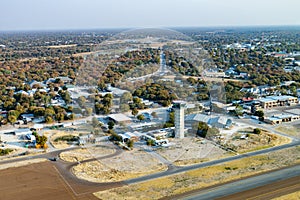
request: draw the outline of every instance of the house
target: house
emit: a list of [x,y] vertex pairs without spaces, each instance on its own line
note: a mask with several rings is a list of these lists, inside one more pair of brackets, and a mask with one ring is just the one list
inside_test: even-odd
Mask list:
[[131,121],[131,119],[125,115],[123,114],[110,114],[112,115],[108,115],[109,120],[111,120],[117,124],[122,123],[130,123]]

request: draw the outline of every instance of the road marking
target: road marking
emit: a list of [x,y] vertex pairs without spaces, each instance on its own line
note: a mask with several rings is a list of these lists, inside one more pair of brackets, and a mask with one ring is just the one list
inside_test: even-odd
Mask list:
[[[79,196],[78,195],[75,191],[71,186],[65,179],[59,171],[55,166],[53,166],[54,168],[62,179],[71,190],[74,194],[75,196]],[[75,199],[74,197],[73,199]]]

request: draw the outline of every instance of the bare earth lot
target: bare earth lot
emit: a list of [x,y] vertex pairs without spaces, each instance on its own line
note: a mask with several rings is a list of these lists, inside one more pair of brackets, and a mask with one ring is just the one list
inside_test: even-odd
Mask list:
[[174,139],[169,139],[172,145],[170,147],[166,148],[159,148],[155,151],[158,153],[162,156],[169,161],[174,163],[175,165],[182,166],[194,164],[215,159],[223,157],[227,154],[228,155],[224,150],[211,143],[210,141],[198,138],[191,138],[185,137],[187,138],[180,139],[172,138]]
[[111,182],[120,181],[145,175],[150,174],[157,172],[166,170],[168,166],[166,166],[156,159],[150,155],[143,151],[137,150],[131,151],[125,151],[121,154],[117,156],[113,157],[85,163],[82,163],[76,166],[72,169],[73,173],[79,178],[94,182]]
[[[75,197],[56,171],[53,165],[49,162],[42,162],[21,167],[5,169],[0,171],[0,188],[1,194],[0,199],[6,200],[13,199],[23,200],[36,199],[50,200],[57,199],[57,200],[64,199],[77,199]],[[84,197],[79,199],[90,199],[86,197]]]

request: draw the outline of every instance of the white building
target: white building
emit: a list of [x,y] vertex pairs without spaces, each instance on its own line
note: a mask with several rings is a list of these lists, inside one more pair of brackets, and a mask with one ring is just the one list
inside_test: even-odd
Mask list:
[[181,101],[177,101],[173,102],[173,107],[172,107],[175,111],[175,137],[178,138],[184,138],[184,111],[186,104],[185,102]]

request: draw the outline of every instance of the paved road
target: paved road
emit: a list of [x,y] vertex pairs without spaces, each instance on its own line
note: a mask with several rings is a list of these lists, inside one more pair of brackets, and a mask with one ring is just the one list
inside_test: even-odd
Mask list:
[[[233,182],[216,187],[211,188],[188,194],[185,197],[183,194],[181,198],[176,197],[176,199],[195,200],[207,200],[218,199],[222,200],[229,199],[246,199],[250,198],[257,199],[269,199],[268,195],[276,197],[276,194],[285,194],[279,189],[286,189],[288,192],[292,188],[296,190],[300,187],[300,165],[299,165],[264,174]],[[259,186],[260,188],[259,192],[250,193],[244,193],[242,196],[242,191],[252,191],[258,190]],[[268,191],[261,189],[265,185],[269,186],[264,188],[269,190]],[[284,182],[286,184],[281,186],[280,182]],[[273,186],[277,184],[277,189]],[[269,189],[272,185],[273,188]]]

